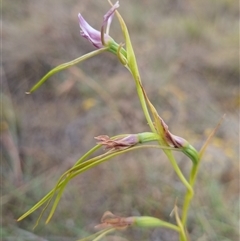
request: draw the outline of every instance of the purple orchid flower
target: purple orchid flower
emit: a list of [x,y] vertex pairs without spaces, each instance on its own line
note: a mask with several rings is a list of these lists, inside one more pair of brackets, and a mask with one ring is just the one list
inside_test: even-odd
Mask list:
[[[86,21],[80,13],[78,14],[80,29],[81,29],[80,32],[81,36],[82,36],[88,40],[97,48],[101,48],[108,44],[110,42],[114,42],[114,41],[109,35],[109,30],[114,14],[115,10],[119,7],[119,1],[117,1],[112,7],[104,16],[102,27],[102,32],[106,27],[106,33],[101,33],[101,31],[99,31],[91,27]],[[102,34],[104,34],[103,38],[102,39]]]

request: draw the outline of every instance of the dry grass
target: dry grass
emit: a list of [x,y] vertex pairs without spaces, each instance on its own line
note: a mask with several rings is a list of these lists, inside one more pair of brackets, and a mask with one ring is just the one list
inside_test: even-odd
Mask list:
[[[142,151],[138,153],[128,154],[101,165],[77,178],[70,184],[51,223],[45,226],[42,221],[36,231],[31,229],[39,213],[34,214],[17,224],[15,219],[34,204],[53,187],[60,174],[69,167],[85,152],[95,144],[93,137],[101,134],[114,135],[120,133],[135,133],[149,130],[146,123],[136,96],[134,84],[126,70],[122,68],[111,54],[104,54],[54,76],[44,86],[31,96],[24,94],[34,83],[50,69],[58,64],[69,61],[93,49],[91,45],[79,36],[77,17],[79,10],[97,29],[108,6],[107,1],[67,1],[61,0],[43,1],[5,1],[2,6],[3,18],[3,49],[1,106],[2,106],[1,130],[2,162],[2,236],[3,240],[35,240],[71,241],[93,232],[94,225],[98,223],[102,214],[107,210],[123,215],[151,215],[171,221],[169,215],[177,196],[180,204],[184,193],[184,188],[180,183],[163,154],[159,151]],[[144,85],[152,101],[168,124],[172,132],[187,139],[199,149],[211,130],[225,112],[226,119],[210,146],[204,158],[196,187],[196,193],[190,214],[189,231],[193,240],[203,241],[207,240],[220,241],[238,240],[239,204],[239,70],[239,49],[238,10],[237,1],[225,0],[200,1],[138,0],[128,1],[122,0],[120,10],[129,28],[136,53]],[[173,234],[160,229],[150,230],[138,229],[116,234],[130,240],[175,240]],[[190,164],[182,155],[177,155],[180,165],[186,174]],[[111,32],[116,40],[123,40],[116,20]],[[114,237],[105,240],[126,240]]]

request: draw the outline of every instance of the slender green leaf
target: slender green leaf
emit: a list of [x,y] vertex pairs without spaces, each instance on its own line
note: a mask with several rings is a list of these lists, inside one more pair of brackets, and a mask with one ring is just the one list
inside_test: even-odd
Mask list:
[[97,55],[109,49],[106,47],[104,48],[93,51],[78,58],[66,63],[60,65],[56,67],[50,71],[39,81],[31,88],[29,92],[26,92],[26,94],[30,94],[34,92],[36,90],[43,84],[45,83],[47,79],[48,79],[53,75],[60,71],[72,66],[87,59]]

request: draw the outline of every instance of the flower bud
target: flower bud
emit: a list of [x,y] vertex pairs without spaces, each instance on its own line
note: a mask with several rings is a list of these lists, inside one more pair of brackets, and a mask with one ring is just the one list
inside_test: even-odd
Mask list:
[[183,138],[172,134],[169,130],[167,125],[163,120],[163,119],[159,117],[164,131],[164,138],[168,145],[175,148],[181,148],[183,153],[189,157],[192,161],[195,166],[198,162],[199,158],[199,154],[195,148],[191,145],[190,145],[188,141]]

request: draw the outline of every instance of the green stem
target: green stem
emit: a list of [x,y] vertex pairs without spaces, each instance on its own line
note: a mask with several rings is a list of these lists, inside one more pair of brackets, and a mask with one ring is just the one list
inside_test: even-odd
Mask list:
[[140,102],[144,115],[152,132],[155,133],[156,133],[156,130],[153,123],[149,113],[145,99],[144,94],[141,87],[141,80],[138,68],[135,57],[134,55],[134,64],[135,62],[134,68],[135,66],[134,71],[127,65],[125,66],[129,71],[132,75],[135,81],[137,92]]
[[62,195],[64,190],[70,179],[70,177],[67,177],[66,180],[65,179],[61,185],[60,189],[57,195],[57,197],[56,197],[51,210],[46,221],[46,225],[49,222],[53,215],[57,207]]
[[[141,81],[137,63],[135,58],[134,51],[132,55],[133,64],[134,68],[132,69],[128,66],[129,71],[131,72],[136,84],[137,91],[142,108],[146,119],[152,132],[156,134],[156,130],[153,123],[148,110],[144,94],[141,85]],[[183,175],[171,151],[165,150],[164,151],[171,163],[176,173],[181,181],[185,186],[187,189],[186,206],[188,202],[188,199],[190,203],[191,198],[194,194],[193,188]],[[183,223],[183,228],[180,233],[180,237],[182,241],[186,241],[186,236],[184,230],[184,225]],[[185,213],[187,216],[187,208],[189,207],[185,207],[186,210]],[[159,141],[159,145],[162,145],[161,141]],[[194,175],[193,173],[193,178],[195,178]]]
[[99,235],[99,236],[94,239],[93,241],[99,241],[100,239],[104,237],[109,233],[115,231],[115,228],[114,228],[107,230]]
[[[157,133],[156,128],[155,128],[149,113],[146,102],[145,98],[141,85],[141,80],[139,72],[137,63],[134,52],[131,45],[131,42],[129,42],[129,43],[131,50],[131,61],[132,59],[131,65],[126,65],[126,68],[129,70],[133,77],[135,81],[136,86],[138,95],[144,114],[147,121],[151,130],[153,133]],[[168,157],[175,171],[182,182],[186,187],[191,194],[193,194],[193,190],[179,168],[175,159],[171,152],[166,150],[164,152]],[[162,145],[161,141],[160,143],[159,141],[159,145]]]
[[186,179],[180,169],[171,151],[165,150],[163,150],[167,156],[170,161],[170,162],[179,178],[183,184],[184,184],[187,189],[189,193],[191,193],[192,196],[194,192],[192,187],[188,181]]
[[[132,74],[136,84],[137,91],[142,108],[146,119],[152,132],[155,133],[157,132],[155,127],[150,116],[147,106],[145,98],[141,85],[141,81],[137,64],[134,53],[133,51],[132,57],[133,63],[132,63],[134,67],[132,70],[130,66],[127,67]],[[184,184],[187,189],[186,201],[186,205],[188,205],[189,205],[191,199],[194,194],[193,188],[192,188],[191,184],[187,181],[179,167],[171,151],[167,150],[164,150],[164,151],[171,163],[176,173],[183,184]],[[180,240],[183,241],[187,241],[186,234],[185,236],[184,226],[185,222],[181,224],[182,226],[182,230],[180,227]],[[184,215],[187,215],[187,212],[188,206],[185,207],[186,210]],[[161,141],[159,141],[159,145],[162,145]],[[193,179],[195,178],[195,174],[193,174]],[[186,217],[184,217],[185,221]]]
[[96,236],[100,237],[98,236],[104,234],[106,235],[106,234],[115,230],[115,228],[106,228],[108,229],[101,230],[98,232],[86,237],[82,239],[76,240],[79,241],[88,241],[93,240]]
[[76,166],[82,162],[88,157],[92,154],[99,149],[100,149],[101,145],[97,145],[95,146],[82,156],[74,165],[75,166]]
[[[150,128],[153,133],[156,133],[156,130],[153,123],[148,110],[147,106],[141,86],[139,84],[136,84],[137,91],[139,98],[143,111],[143,112],[148,123]],[[139,78],[139,83],[140,81],[140,76]],[[137,81],[135,82],[137,83]]]
[[[188,212],[190,205],[190,203],[194,195],[192,194],[194,193],[189,192],[189,190],[188,189],[185,195],[183,207],[182,214],[182,222],[183,226],[186,226],[187,220]],[[193,165],[191,171],[189,181],[189,185],[190,183],[192,190],[195,183],[199,167],[199,164],[195,165]]]
[[182,233],[181,231],[180,236],[180,241],[187,241],[187,239],[185,233]]

